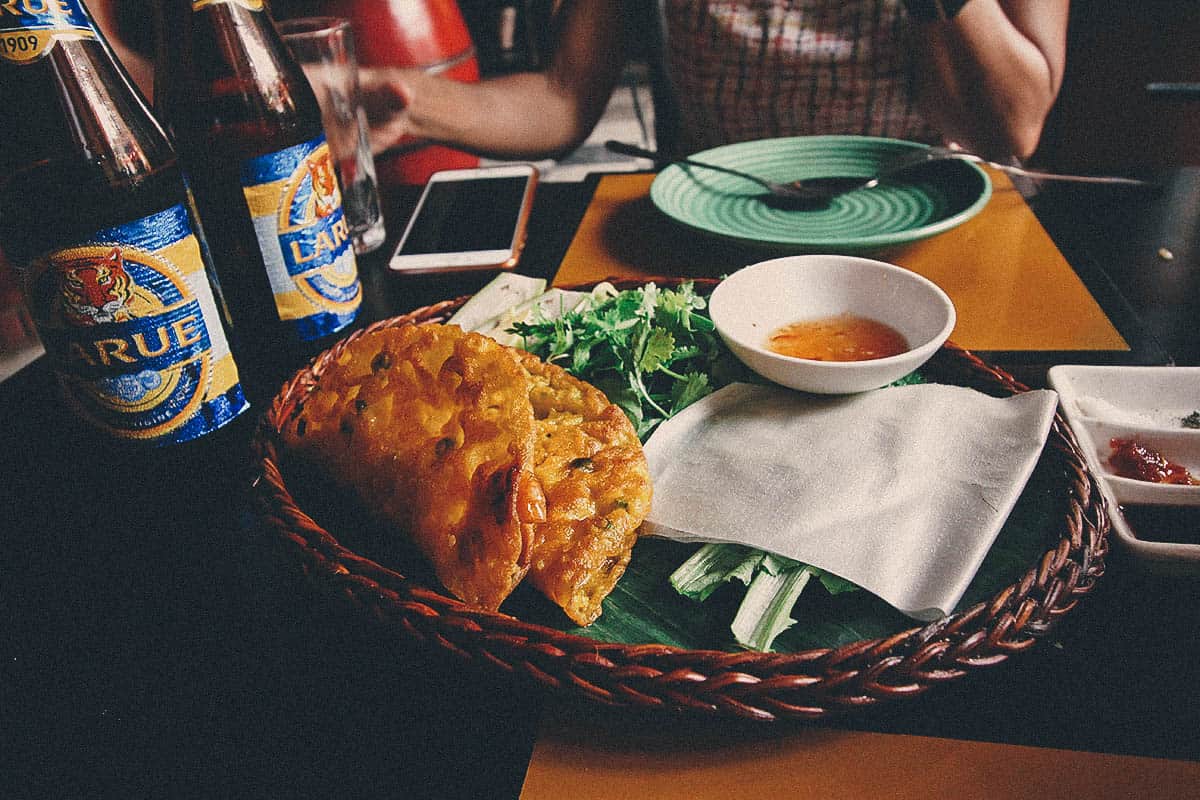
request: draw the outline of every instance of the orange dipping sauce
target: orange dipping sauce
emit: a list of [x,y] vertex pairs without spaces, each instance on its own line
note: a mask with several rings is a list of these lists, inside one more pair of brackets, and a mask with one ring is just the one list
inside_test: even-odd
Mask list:
[[904,336],[890,326],[872,319],[847,313],[820,319],[797,322],[782,327],[771,333],[768,339],[768,350],[787,356],[822,361],[860,361],[883,358],[906,352],[910,347]]

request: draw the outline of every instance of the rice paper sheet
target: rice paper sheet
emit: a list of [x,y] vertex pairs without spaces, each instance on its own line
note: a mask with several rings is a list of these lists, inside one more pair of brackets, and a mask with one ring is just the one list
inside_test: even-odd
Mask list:
[[930,620],[953,612],[1021,493],[1043,449],[1057,404],[1057,393],[1045,389],[998,399],[968,388],[937,384],[898,386],[850,396],[809,396],[773,386],[732,384],[699,401],[660,426],[644,447],[654,485],[653,505],[644,532],[683,541],[740,543],[805,562],[850,580],[917,620]]

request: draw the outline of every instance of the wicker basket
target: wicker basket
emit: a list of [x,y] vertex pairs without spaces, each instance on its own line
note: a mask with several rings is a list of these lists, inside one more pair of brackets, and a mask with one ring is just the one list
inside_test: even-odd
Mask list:
[[[858,641],[835,648],[784,654],[683,649],[654,643],[635,645],[605,643],[468,606],[349,549],[300,509],[281,475],[277,435],[283,421],[346,342],[380,327],[443,321],[467,299],[458,298],[373,324],[329,350],[285,384],[265,415],[253,442],[262,477],[254,488],[266,529],[315,589],[377,620],[388,635],[397,635],[524,678],[551,689],[613,705],[725,714],[751,719],[816,718],[915,695],[1026,650],[1091,591],[1104,572],[1109,522],[1099,489],[1067,424],[1057,416],[1047,446],[1062,474],[1063,508],[1059,538],[1018,579],[985,602],[934,622],[883,638]],[[947,345],[927,367],[946,379],[998,395],[1028,390],[1012,377],[953,345]]]

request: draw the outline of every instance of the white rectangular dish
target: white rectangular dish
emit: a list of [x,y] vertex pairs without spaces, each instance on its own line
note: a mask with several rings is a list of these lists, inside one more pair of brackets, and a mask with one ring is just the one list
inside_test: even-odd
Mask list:
[[1076,437],[1089,466],[1099,480],[1112,517],[1114,539],[1130,554],[1158,572],[1200,574],[1200,544],[1177,541],[1159,541],[1140,537],[1127,516],[1141,506],[1156,507],[1200,506],[1200,485],[1176,485],[1132,479],[1118,475],[1109,461],[1115,440],[1131,440],[1151,448],[1191,474],[1200,478],[1200,429],[1186,426],[1183,420],[1200,410],[1200,367],[1127,367],[1060,365],[1049,369],[1049,384],[1059,393],[1062,410]]

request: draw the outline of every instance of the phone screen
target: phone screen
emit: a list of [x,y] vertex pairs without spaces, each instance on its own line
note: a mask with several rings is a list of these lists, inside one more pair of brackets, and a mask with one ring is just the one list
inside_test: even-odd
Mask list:
[[523,198],[529,178],[524,176],[434,181],[429,184],[426,198],[398,255],[419,255],[487,250],[504,250],[511,246]]

